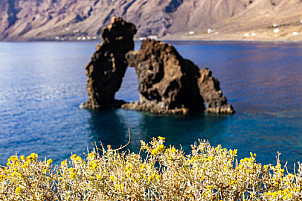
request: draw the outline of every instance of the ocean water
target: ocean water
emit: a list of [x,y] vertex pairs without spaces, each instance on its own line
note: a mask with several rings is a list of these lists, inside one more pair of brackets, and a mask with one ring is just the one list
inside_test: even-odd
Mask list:
[[[179,149],[181,145],[188,155],[191,145],[199,139],[206,139],[214,146],[220,144],[227,149],[238,149],[238,158],[248,157],[250,152],[257,153],[257,162],[268,164],[275,164],[277,152],[281,152],[281,161],[292,170],[293,164],[302,160],[302,43],[256,43],[234,42],[191,42],[171,42],[184,57],[191,60],[200,67],[209,67],[213,72],[213,76],[220,80],[222,90],[237,112],[233,115],[212,115],[206,114],[183,116],[174,116],[156,115],[143,112],[131,111],[120,109],[94,112],[78,107],[88,99],[86,87],[85,65],[89,60],[95,49],[97,42],[0,42],[0,165],[5,165],[8,158],[16,153],[20,155],[28,155],[33,152],[38,153],[41,160],[45,157],[52,158],[56,164],[63,160],[69,158],[73,152],[80,155],[102,142],[105,146],[111,144],[114,149],[128,142],[128,129],[131,129],[131,143],[127,148],[135,152],[139,150],[140,140],[149,141],[152,137],[161,136],[166,137],[166,144],[173,144]],[[128,68],[120,91],[116,94],[116,98],[128,101],[138,100],[138,86],[135,72],[133,68]],[[141,45],[136,42],[136,49]]]

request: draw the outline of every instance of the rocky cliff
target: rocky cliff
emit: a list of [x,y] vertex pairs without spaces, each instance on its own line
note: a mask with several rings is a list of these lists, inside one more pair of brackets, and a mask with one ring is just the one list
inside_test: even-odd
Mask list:
[[[268,39],[277,39],[302,40],[302,2],[301,0],[88,0],[84,1],[80,0],[1,0],[0,5],[0,40],[80,40],[97,39],[101,32],[101,27],[106,26],[110,23],[110,19],[114,16],[120,16],[132,23],[136,24],[138,32],[136,38],[154,35],[168,39]],[[279,30],[274,30],[277,26]]]

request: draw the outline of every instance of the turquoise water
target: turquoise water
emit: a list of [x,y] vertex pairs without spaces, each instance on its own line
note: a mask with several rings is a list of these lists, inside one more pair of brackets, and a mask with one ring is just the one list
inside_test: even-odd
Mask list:
[[[151,137],[162,136],[166,137],[167,144],[174,144],[177,148],[181,146],[189,153],[190,145],[199,139],[205,139],[215,146],[219,144],[228,149],[238,149],[239,158],[249,156],[249,151],[257,153],[257,161],[263,163],[275,163],[277,152],[281,152],[281,158],[282,162],[288,161],[288,167],[292,168],[294,163],[302,160],[302,44],[296,43],[254,43],[232,42],[172,42],[184,57],[190,59],[200,67],[209,67],[220,81],[222,90],[237,112],[233,115],[209,115],[205,114],[186,116],[163,116],[134,111],[129,111],[120,109],[94,112],[80,108],[79,105],[87,100],[85,66],[95,49],[97,42],[20,42],[16,43],[2,42],[0,48],[0,164],[5,165],[8,158],[16,152],[20,155],[27,155],[33,152],[38,153],[42,160],[45,156],[53,159],[55,163],[70,157],[71,153],[82,155],[88,149],[92,148],[101,141],[105,145],[110,144],[115,148],[127,143],[128,137],[128,128],[131,128],[131,144],[127,147],[133,151],[139,151],[140,140],[149,141]],[[122,87],[115,97],[129,101],[138,100],[137,83],[134,69],[128,68]],[[138,42],[136,48],[140,47]]]

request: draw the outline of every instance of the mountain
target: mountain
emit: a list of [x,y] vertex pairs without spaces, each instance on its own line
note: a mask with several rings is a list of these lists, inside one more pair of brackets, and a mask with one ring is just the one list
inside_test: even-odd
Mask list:
[[0,5],[0,40],[78,40],[97,39],[102,28],[110,23],[110,19],[114,16],[121,16],[126,20],[136,24],[138,31],[136,38],[153,35],[165,39],[198,39],[219,40],[223,39],[230,40],[272,40],[276,39],[285,40],[302,40],[302,0],[84,0],[1,0]]

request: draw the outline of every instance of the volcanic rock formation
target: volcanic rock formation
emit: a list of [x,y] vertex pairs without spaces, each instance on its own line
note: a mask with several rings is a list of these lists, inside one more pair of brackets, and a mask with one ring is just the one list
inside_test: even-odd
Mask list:
[[173,46],[165,43],[148,39],[142,42],[141,48],[136,52],[132,51],[127,54],[128,65],[134,67],[138,76],[139,86],[140,100],[133,103],[123,105],[123,108],[128,108],[138,110],[146,110],[155,113],[186,113],[188,110],[193,111],[204,111],[203,99],[199,92],[197,84],[197,77],[199,70],[192,62],[181,57]]
[[111,24],[106,28],[103,29],[101,34],[103,39],[103,42],[97,46],[96,51],[93,55],[90,62],[86,66],[86,74],[88,78],[87,84],[87,88],[89,99],[86,103],[83,104],[83,107],[92,109],[105,108],[119,107],[124,101],[118,101],[114,99],[115,94],[119,89],[121,85],[127,66],[127,62],[125,59],[125,54],[134,48],[134,44],[133,37],[136,32],[136,28],[132,23],[125,22],[122,18],[118,17],[116,18],[112,18]]
[[[113,18],[111,24],[106,28],[102,30],[103,43],[97,46],[97,50],[92,57],[90,62],[86,65],[86,75],[88,76],[87,89],[89,96],[89,100],[82,105],[86,108],[93,109],[115,108],[119,107],[130,109],[162,114],[186,114],[189,112],[200,112],[205,110],[204,101],[207,107],[207,112],[214,113],[234,113],[232,106],[227,104],[227,100],[222,94],[218,80],[212,77],[211,72],[207,68],[203,69],[199,69],[194,63],[189,60],[182,58],[173,46],[162,42],[149,39],[142,42],[141,48],[137,51],[133,51],[134,46],[133,37],[136,32],[136,28],[133,24],[125,22],[122,18]],[[130,66],[135,68],[139,83],[139,88],[140,100],[132,103],[127,103],[114,99],[115,94],[120,88],[127,66]]]
[[205,102],[207,107],[207,112],[214,113],[234,113],[232,106],[227,104],[227,99],[223,96],[217,79],[212,77],[211,72],[207,68],[203,69],[199,69],[194,63],[189,60],[182,58],[173,46],[165,43],[148,39],[142,42],[141,49],[135,52],[131,50],[127,55],[128,65],[134,67],[138,76],[139,86],[140,100],[135,102],[122,105],[122,108],[126,108],[130,109],[148,111],[155,113],[171,114],[203,111],[205,108],[203,102]]
[[211,113],[215,113],[217,114],[222,113],[227,114],[231,114],[235,112],[232,106],[232,105],[227,104],[227,100],[225,96],[224,97],[220,88],[220,84],[217,78],[212,77],[212,72],[207,68],[203,68],[205,69],[200,69],[199,72],[197,82],[200,94],[203,98],[206,104],[206,112]]

